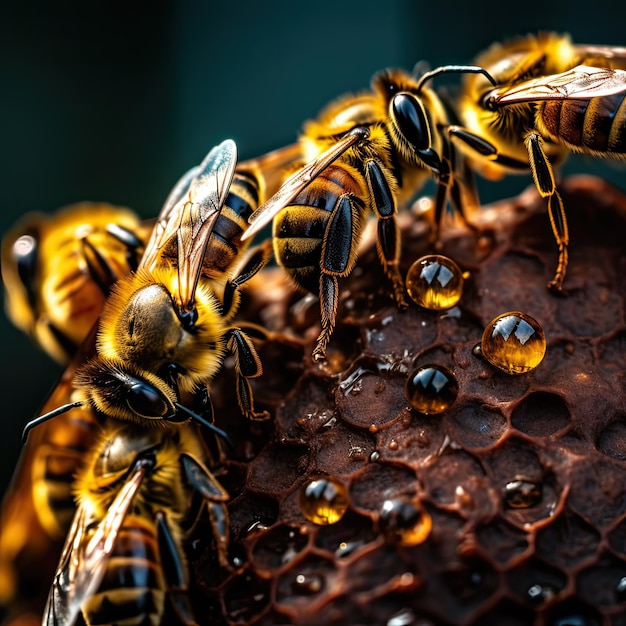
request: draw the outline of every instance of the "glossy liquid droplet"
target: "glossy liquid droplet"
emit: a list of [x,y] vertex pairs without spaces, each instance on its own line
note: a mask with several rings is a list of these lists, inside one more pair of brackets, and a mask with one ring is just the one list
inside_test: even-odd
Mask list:
[[318,574],[298,574],[292,584],[293,592],[302,595],[313,595],[318,593],[324,588],[324,580],[322,576]]
[[429,364],[419,368],[411,373],[407,379],[405,386],[405,396],[411,407],[423,414],[439,414],[449,409],[456,399],[458,394],[458,384],[454,375],[444,367],[434,364]]
[[504,492],[504,497],[505,503],[508,508],[529,508],[535,506],[541,502],[542,498],[542,487],[540,483],[523,479],[516,479],[506,484]]
[[432,528],[432,519],[429,513],[421,506],[408,501],[395,499],[385,501],[382,506],[378,522],[379,530],[388,542],[399,544],[405,546],[413,546],[424,542],[429,535]]
[[462,294],[464,281],[463,273],[455,262],[447,257],[440,255],[427,255],[414,262],[407,272],[406,281],[406,289],[412,300],[421,307],[432,310],[445,310],[454,307],[458,302]]
[[348,507],[348,497],[347,490],[343,483],[333,478],[320,478],[309,481],[301,490],[299,500],[300,510],[306,519],[316,524],[323,525],[334,524],[342,518]]
[[507,312],[493,319],[486,327],[482,336],[480,351],[483,357],[500,370],[510,374],[520,374],[525,373],[535,368],[541,363],[546,351],[546,339],[540,324],[529,315],[519,312]]

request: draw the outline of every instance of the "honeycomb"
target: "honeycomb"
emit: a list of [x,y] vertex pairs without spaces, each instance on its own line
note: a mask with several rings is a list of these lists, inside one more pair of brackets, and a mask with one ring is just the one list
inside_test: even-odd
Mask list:
[[[429,224],[415,213],[403,215],[403,274],[421,256],[437,253],[453,259],[466,274],[460,303],[448,311],[426,310],[414,304],[401,313],[394,307],[370,238],[352,275],[342,283],[337,327],[325,363],[314,363],[310,356],[316,333],[317,300],[284,286],[280,269],[269,270],[248,292],[241,318],[266,325],[273,333],[259,346],[266,373],[254,383],[256,405],[271,410],[271,422],[248,424],[238,415],[228,370],[217,379],[212,391],[220,425],[233,435],[235,451],[223,453],[216,475],[230,494],[232,572],[219,569],[208,524],[199,524],[188,549],[194,580],[192,598],[201,624],[379,624],[388,626],[473,625],[538,625],[563,626],[626,625],[626,329],[624,299],[626,292],[626,197],[597,178],[571,177],[561,187],[570,222],[570,263],[563,297],[546,290],[557,258],[544,202],[530,189],[515,199],[496,204],[474,217],[481,234],[448,227],[436,249],[429,243]],[[548,342],[545,357],[533,371],[513,376],[493,367],[475,350],[489,321],[505,311],[521,311],[538,321]],[[443,412],[427,415],[410,408],[404,389],[412,372],[425,365],[437,365],[452,374],[459,390]]]

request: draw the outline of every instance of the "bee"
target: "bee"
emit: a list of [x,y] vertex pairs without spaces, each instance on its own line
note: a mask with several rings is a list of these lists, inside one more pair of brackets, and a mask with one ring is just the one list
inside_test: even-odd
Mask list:
[[228,513],[225,504],[229,497],[204,463],[209,454],[197,431],[168,424],[161,428],[146,428],[130,422],[106,424],[75,482],[78,506],[59,564],[45,611],[44,624],[73,624],[81,612],[87,624],[161,624],[164,616],[166,593],[181,621],[186,624],[196,623],[186,593],[190,582],[184,555],[183,540],[196,524],[201,508],[194,505],[194,494],[199,493],[208,512],[222,567],[228,567],[227,550],[229,535]]
[[386,70],[373,77],[371,90],[360,94],[344,96],[323,110],[318,118],[307,123],[300,139],[303,162],[284,182],[280,189],[252,214],[244,239],[250,237],[273,219],[273,241],[275,257],[296,285],[320,296],[321,328],[313,353],[314,360],[324,359],[329,341],[335,326],[339,291],[338,280],[350,274],[356,262],[359,242],[367,217],[372,211],[378,220],[377,252],[398,306],[406,309],[403,280],[399,269],[400,239],[396,218],[398,206],[407,203],[428,178],[435,177],[437,184],[435,220],[438,225],[448,198],[462,216],[465,207],[477,204],[470,184],[464,185],[462,164],[458,163],[451,143],[443,130],[449,125],[446,109],[436,92],[425,85],[438,74],[453,72],[483,72],[481,68],[470,66],[444,66],[417,77],[400,70]]
[[83,202],[63,208],[52,216],[34,213],[27,215],[15,225],[2,241],[2,276],[5,287],[5,307],[9,318],[18,328],[33,338],[38,345],[60,363],[67,364],[83,341],[98,318],[110,289],[117,279],[137,269],[148,232],[134,213],[128,209],[103,203]]
[[555,33],[540,33],[493,46],[477,57],[476,64],[484,68],[485,74],[466,75],[458,102],[458,111],[462,126],[448,128],[449,135],[465,153],[471,168],[489,178],[499,178],[508,173],[525,173],[530,169],[537,190],[547,201],[550,222],[558,248],[558,260],[554,276],[547,286],[561,292],[567,269],[569,237],[565,209],[555,181],[554,167],[558,166],[570,152],[623,159],[626,155],[626,48],[573,44],[568,36]]
[[[226,142],[208,154],[203,164],[187,173],[173,189],[162,210],[136,271],[121,280],[104,306],[96,344],[89,340],[74,360],[45,407],[57,406],[27,425],[24,436],[32,436],[26,451],[34,444],[32,456],[37,459],[38,444],[54,424],[63,423],[71,436],[82,422],[93,422],[107,433],[107,439],[118,439],[115,429],[128,420],[129,430],[124,431],[132,446],[139,448],[140,430],[157,423],[161,433],[176,429],[164,427],[169,423],[187,420],[189,416],[226,438],[212,423],[186,407],[193,401],[211,417],[211,403],[206,388],[229,350],[235,355],[239,402],[247,418],[266,419],[267,413],[255,413],[248,379],[261,373],[260,361],[249,338],[231,323],[239,302],[239,287],[265,264],[267,251],[255,251],[237,273],[235,265],[246,245],[240,241],[241,230],[247,226],[246,218],[258,204],[259,187],[265,183],[258,170],[266,162],[274,163],[274,156],[245,164],[241,172],[235,172],[236,154],[234,142]],[[81,609],[74,601],[71,610],[59,597],[75,593],[65,577],[57,577],[48,607],[49,620],[65,623],[64,615]],[[226,512],[211,513],[215,526],[218,547],[227,543]],[[87,463],[66,463],[68,481],[77,468],[79,477],[92,470],[98,456],[95,452]],[[181,459],[187,450],[201,465],[204,456],[185,439],[180,439]],[[156,483],[151,472],[144,488],[133,492],[140,499],[148,497]],[[174,412],[154,414],[162,397],[173,403]],[[168,454],[157,454],[156,472],[160,475],[168,465]],[[224,491],[215,480],[211,502],[224,500]],[[16,475],[29,476],[34,464],[21,462]],[[108,516],[116,517],[117,504],[114,498],[101,526],[106,527]],[[79,555],[75,516],[72,533],[77,547],[75,552],[68,541],[65,550]],[[166,449],[165,434],[152,450]],[[15,498],[4,511],[16,514]],[[220,562],[226,563],[225,550],[220,547]],[[106,545],[115,544],[115,535],[109,534]],[[76,593],[84,598],[91,595],[80,588]],[[109,388],[111,380],[123,388]],[[178,333],[179,345],[171,343]],[[169,328],[168,323],[179,326],[178,330]],[[90,526],[99,525],[91,517]],[[134,423],[137,434],[129,426]]]

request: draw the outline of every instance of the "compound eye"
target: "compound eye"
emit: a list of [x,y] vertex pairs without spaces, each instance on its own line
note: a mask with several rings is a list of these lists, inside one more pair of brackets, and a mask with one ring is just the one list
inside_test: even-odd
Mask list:
[[391,103],[392,115],[398,130],[404,139],[414,148],[415,152],[425,151],[431,147],[431,137],[429,125],[423,105],[415,95],[407,92],[401,92],[394,96]]
[[127,387],[126,396],[126,402],[128,406],[134,413],[143,418],[150,419],[167,419],[171,413],[170,405],[160,392],[152,386],[144,382],[139,381],[135,381]]

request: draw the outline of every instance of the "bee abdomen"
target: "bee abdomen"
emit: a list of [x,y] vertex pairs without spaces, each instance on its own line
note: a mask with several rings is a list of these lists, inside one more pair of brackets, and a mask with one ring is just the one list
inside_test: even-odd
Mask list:
[[258,182],[251,174],[236,172],[227,198],[213,229],[205,258],[205,266],[222,273],[229,267],[237,256],[242,246],[241,237],[248,225],[247,219],[257,207],[259,203],[259,193]]
[[572,149],[589,150],[610,155],[626,154],[626,94],[616,94],[611,96],[592,98],[588,100],[563,100],[544,102],[540,109],[541,119],[553,141],[567,143]]
[[158,555],[158,547],[154,529],[137,518],[129,518],[121,530],[116,542],[115,549],[108,562],[106,572],[98,592],[84,605],[83,610],[86,620],[90,626],[109,624],[142,625],[157,625],[161,623],[165,596],[164,583]]

